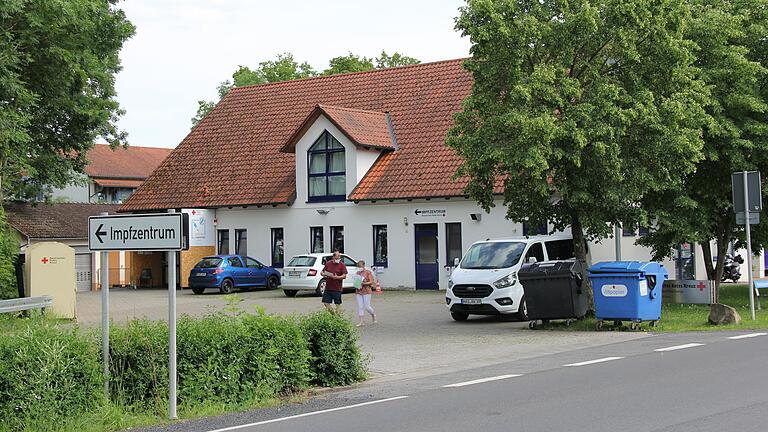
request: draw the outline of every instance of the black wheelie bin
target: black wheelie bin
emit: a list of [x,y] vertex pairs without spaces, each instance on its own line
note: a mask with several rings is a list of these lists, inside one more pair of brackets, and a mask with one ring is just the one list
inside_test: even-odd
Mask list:
[[578,260],[563,260],[561,261],[547,261],[524,266],[518,273],[518,278],[523,286],[528,315],[530,321],[529,328],[535,328],[538,320],[545,324],[552,320],[566,320],[566,324],[570,325],[573,321],[584,317],[588,308],[587,296],[582,287],[584,283],[582,272],[584,265]]

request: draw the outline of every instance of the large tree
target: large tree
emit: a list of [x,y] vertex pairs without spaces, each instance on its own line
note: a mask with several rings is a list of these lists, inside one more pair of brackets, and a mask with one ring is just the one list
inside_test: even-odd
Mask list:
[[116,120],[123,113],[115,99],[114,76],[120,69],[119,52],[124,42],[133,35],[134,27],[116,6],[117,0],[54,0],[44,1],[22,0],[0,1],[0,204],[6,196],[22,199],[32,197],[51,187],[63,187],[82,171],[86,163],[85,155],[97,137],[113,145],[123,144],[127,135],[117,129]]
[[692,44],[682,36],[689,14],[685,0],[522,1],[504,0],[469,0],[457,19],[456,27],[472,40],[471,57],[464,64],[474,77],[473,89],[446,140],[464,160],[456,175],[468,178],[467,193],[488,211],[499,197],[495,192],[501,186],[507,217],[514,221],[549,220],[556,231],[571,227],[577,259],[586,260],[586,240],[604,238],[611,234],[611,224],[639,218],[638,202],[645,193],[679,186],[683,175],[692,171],[701,156],[701,125],[705,117],[702,106],[707,91],[694,74]]
[[[731,172],[748,169],[768,173],[768,68],[768,0],[690,0],[692,17],[684,35],[697,45],[697,65],[701,77],[710,89],[711,97],[706,109],[710,118],[704,129],[704,159],[698,163],[696,170],[685,177],[682,187],[649,194],[642,201],[655,224],[649,235],[638,242],[652,247],[656,260],[668,256],[675,245],[686,241],[701,244],[707,277],[718,286],[722,276],[724,257],[731,242],[744,241],[743,227],[735,224],[734,211],[731,200]],[[753,229],[753,250],[760,251],[768,239],[768,223],[764,221]],[[710,246],[714,240],[715,251]]]
[[[255,70],[241,65],[232,76],[232,80],[226,80],[218,86],[219,101],[234,87],[292,80],[317,76],[326,76],[344,73],[357,72],[415,64],[420,63],[417,59],[395,52],[391,56],[382,50],[381,55],[374,59],[349,53],[348,55],[335,57],[329,61],[329,67],[321,72],[317,72],[306,62],[298,63],[291,53],[279,54],[276,60],[261,62]],[[192,126],[197,125],[215,106],[217,102],[211,101],[199,100],[197,113],[192,119]]]

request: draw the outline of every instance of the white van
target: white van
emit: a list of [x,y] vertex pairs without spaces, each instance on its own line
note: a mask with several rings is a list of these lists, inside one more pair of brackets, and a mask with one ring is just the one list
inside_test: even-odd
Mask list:
[[481,315],[518,314],[521,320],[528,320],[523,287],[517,279],[517,272],[524,263],[570,259],[574,258],[572,235],[560,234],[548,236],[533,236],[525,238],[490,239],[473,243],[458,264],[452,271],[446,293],[446,305],[455,321],[464,321],[472,314]]

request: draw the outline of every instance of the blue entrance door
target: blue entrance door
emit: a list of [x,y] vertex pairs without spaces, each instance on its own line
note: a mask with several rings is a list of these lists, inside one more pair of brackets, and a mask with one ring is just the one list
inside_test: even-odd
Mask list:
[[415,249],[416,283],[416,289],[438,289],[439,268],[438,261],[438,243],[437,238],[438,228],[437,224],[415,224]]

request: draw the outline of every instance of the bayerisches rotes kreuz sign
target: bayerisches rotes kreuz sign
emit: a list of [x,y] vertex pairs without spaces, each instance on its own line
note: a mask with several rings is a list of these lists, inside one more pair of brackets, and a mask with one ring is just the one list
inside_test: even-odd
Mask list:
[[157,214],[108,215],[98,216],[89,217],[89,249],[93,251],[116,251],[125,250],[148,251],[165,251],[184,250],[188,249],[189,224],[187,215],[182,213],[161,213]]

